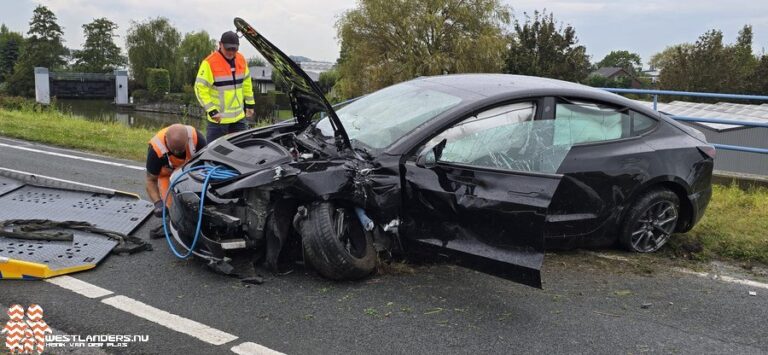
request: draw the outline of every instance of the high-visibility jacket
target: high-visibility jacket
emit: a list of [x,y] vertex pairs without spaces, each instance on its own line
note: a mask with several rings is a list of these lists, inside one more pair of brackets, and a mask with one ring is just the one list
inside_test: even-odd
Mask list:
[[215,122],[211,117],[214,113],[221,113],[221,124],[227,124],[236,122],[245,117],[244,109],[253,107],[255,103],[250,73],[245,59],[238,51],[235,58],[235,65],[233,69],[221,52],[215,51],[204,59],[199,68],[194,87],[197,99],[208,115],[208,121]]
[[165,139],[168,128],[167,127],[160,130],[149,142],[157,156],[162,159],[166,155],[171,168],[164,167],[158,176],[167,178],[172,174],[172,170],[177,169],[190,160],[192,156],[196,153],[196,148],[198,141],[197,133],[194,127],[185,125],[188,137],[185,157],[182,159],[175,156],[172,153],[166,145],[166,141]]

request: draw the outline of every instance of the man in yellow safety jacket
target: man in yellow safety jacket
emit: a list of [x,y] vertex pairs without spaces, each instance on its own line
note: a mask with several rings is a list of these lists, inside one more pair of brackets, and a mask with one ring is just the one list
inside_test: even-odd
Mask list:
[[242,54],[238,52],[239,46],[239,39],[236,33],[229,31],[222,34],[218,50],[214,52],[204,59],[199,68],[194,87],[197,98],[207,114],[207,131],[206,136],[208,143],[226,134],[244,130],[248,128],[243,119],[252,116],[255,102],[249,69],[246,61]]

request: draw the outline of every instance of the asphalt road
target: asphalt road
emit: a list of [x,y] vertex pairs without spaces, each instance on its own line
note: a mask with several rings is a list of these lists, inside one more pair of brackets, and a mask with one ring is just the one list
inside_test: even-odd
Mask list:
[[[37,303],[44,308],[46,323],[66,334],[112,334],[149,335],[147,343],[132,343],[121,349],[104,349],[107,353],[182,354],[232,353],[231,347],[249,341],[286,354],[368,353],[373,354],[412,353],[576,353],[605,354],[654,352],[659,353],[737,353],[741,354],[768,353],[768,289],[758,286],[724,282],[675,271],[665,259],[610,252],[628,260],[611,260],[580,251],[547,254],[543,272],[544,290],[534,289],[449,264],[399,265],[360,282],[330,282],[303,267],[286,276],[268,276],[262,285],[244,285],[237,279],[216,275],[196,260],[176,260],[162,240],[151,240],[155,250],[130,256],[109,256],[96,269],[71,276],[151,306],[239,337],[222,345],[213,345],[100,302],[107,297],[89,298],[47,282],[0,280],[0,305]],[[138,193],[144,196],[143,171],[19,150],[0,145],[0,167],[13,169]],[[117,160],[0,138],[0,144],[20,146],[111,161]],[[135,232],[144,238],[158,220],[150,220]],[[51,353],[77,353],[81,350],[51,349]],[[142,162],[120,161],[125,164],[141,166]]]

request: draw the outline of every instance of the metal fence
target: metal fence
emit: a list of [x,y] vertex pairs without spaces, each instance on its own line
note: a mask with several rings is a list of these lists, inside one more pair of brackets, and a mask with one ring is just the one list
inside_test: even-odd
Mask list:
[[[764,101],[768,102],[768,96],[754,95],[727,94],[660,90],[630,89],[610,88],[601,88],[604,90],[615,93],[624,94],[652,95],[653,99],[653,109],[657,111],[659,95],[680,96],[696,97],[720,99],[743,100]],[[679,116],[669,116],[677,121],[711,123],[768,128],[768,122],[760,122],[726,119]],[[768,149],[756,147],[710,143],[718,149],[764,154],[768,154]]]

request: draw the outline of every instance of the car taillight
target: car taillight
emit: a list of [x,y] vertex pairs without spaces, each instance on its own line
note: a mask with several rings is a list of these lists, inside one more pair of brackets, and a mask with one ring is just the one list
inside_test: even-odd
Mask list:
[[703,153],[713,159],[715,159],[716,153],[716,148],[712,146],[706,145],[708,146],[699,146],[698,149]]

